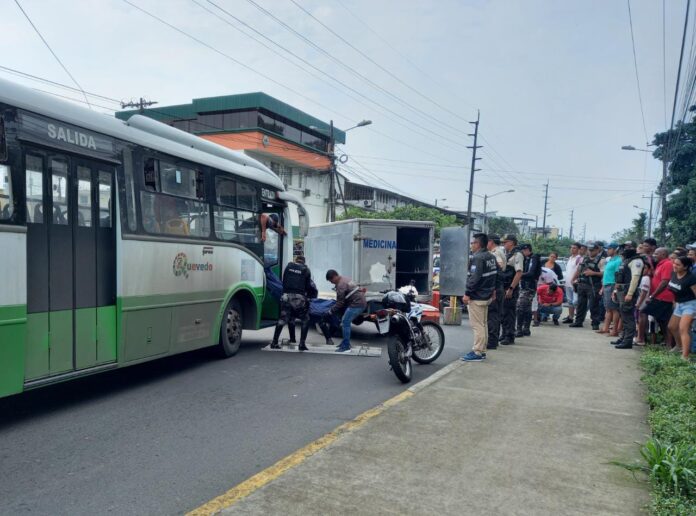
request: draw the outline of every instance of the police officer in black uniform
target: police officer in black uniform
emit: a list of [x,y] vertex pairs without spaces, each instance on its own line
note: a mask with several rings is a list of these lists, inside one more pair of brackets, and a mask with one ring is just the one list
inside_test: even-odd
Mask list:
[[503,246],[505,251],[506,265],[503,271],[504,298],[503,305],[503,314],[501,323],[502,329],[502,338],[499,343],[503,345],[509,345],[514,344],[515,338],[516,310],[519,293],[519,284],[523,273],[524,257],[517,246],[518,242],[515,234],[507,234],[502,238]]
[[600,316],[600,292],[604,267],[603,250],[599,242],[593,242],[588,245],[588,252],[583,259],[576,272],[575,278],[577,285],[578,302],[575,314],[575,321],[568,326],[575,328],[582,327],[589,307],[591,318],[592,330],[598,330],[601,321]]
[[635,242],[626,242],[621,253],[623,260],[615,274],[615,282],[613,294],[615,300],[619,302],[619,311],[623,325],[622,333],[617,341],[612,342],[617,349],[631,349],[636,331],[636,324],[634,311],[638,294],[638,288],[645,265],[643,257],[637,254]]
[[536,292],[538,279],[541,271],[540,255],[534,254],[531,244],[527,243],[518,246],[524,257],[523,268],[523,272],[520,283],[520,290],[516,309],[517,311],[517,330],[515,337],[531,336],[530,326],[532,321],[532,305]]
[[503,305],[505,293],[504,286],[503,271],[506,265],[506,258],[504,250],[500,247],[500,237],[496,234],[488,234],[488,251],[492,253],[496,259],[497,271],[495,289],[495,295],[490,304],[488,310],[488,344],[487,349],[497,349],[500,338],[501,321],[503,310]]
[[306,340],[309,328],[309,297],[314,297],[316,288],[311,279],[311,271],[305,264],[305,257],[297,256],[294,262],[289,263],[286,267],[283,274],[283,293],[281,297],[280,312],[280,317],[276,325],[271,347],[273,349],[281,349],[278,340],[284,326],[288,324],[291,334],[291,338],[294,338],[294,328],[295,320],[301,320],[301,334],[298,349],[302,351],[307,351]]

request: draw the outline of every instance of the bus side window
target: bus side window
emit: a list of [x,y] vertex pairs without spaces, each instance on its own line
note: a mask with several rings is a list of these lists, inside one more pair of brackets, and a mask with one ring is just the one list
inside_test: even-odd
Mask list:
[[150,158],[146,160],[144,167],[144,181],[146,189],[154,192],[159,191],[159,161],[153,158]]
[[43,208],[43,158],[27,154],[26,157],[26,218],[28,223],[44,223]]
[[12,216],[14,209],[12,190],[11,171],[9,166],[0,164],[0,220],[9,220]]

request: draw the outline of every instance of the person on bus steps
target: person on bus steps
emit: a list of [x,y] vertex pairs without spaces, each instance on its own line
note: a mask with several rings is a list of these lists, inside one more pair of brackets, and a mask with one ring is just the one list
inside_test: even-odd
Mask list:
[[635,311],[638,287],[643,273],[644,263],[643,259],[637,252],[635,243],[629,241],[624,244],[621,254],[624,259],[615,274],[614,295],[619,304],[619,311],[623,324],[622,332],[618,340],[612,342],[616,349],[631,349],[636,332]]
[[281,349],[278,340],[283,328],[287,324],[290,329],[291,340],[294,340],[294,322],[299,319],[301,323],[301,331],[300,342],[298,347],[299,351],[307,351],[306,340],[310,324],[309,309],[309,297],[316,297],[316,287],[311,279],[311,271],[305,264],[305,256],[297,256],[294,262],[289,263],[286,267],[283,274],[283,292],[280,305],[280,317],[276,325],[270,348],[275,349]]
[[280,219],[277,213],[263,213],[260,215],[261,235],[261,241],[265,242],[267,235],[267,230],[270,229],[282,236],[287,234],[285,230],[281,224],[280,226]]
[[592,242],[588,247],[588,252],[583,259],[570,283],[577,284],[577,292],[578,300],[575,315],[575,320],[569,327],[576,328],[582,327],[589,307],[592,329],[598,331],[601,320],[600,293],[605,262],[603,255],[603,242]]

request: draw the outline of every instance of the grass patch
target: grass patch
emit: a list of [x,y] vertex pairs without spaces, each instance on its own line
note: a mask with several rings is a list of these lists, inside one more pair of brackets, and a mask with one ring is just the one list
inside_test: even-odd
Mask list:
[[679,355],[656,348],[648,348],[642,354],[640,364],[645,373],[642,379],[647,387],[647,398],[650,408],[649,422],[652,432],[652,438],[641,447],[642,462],[634,464],[615,463],[636,472],[642,472],[649,477],[653,487],[651,513],[656,516],[679,515],[696,515],[696,363],[684,361]]

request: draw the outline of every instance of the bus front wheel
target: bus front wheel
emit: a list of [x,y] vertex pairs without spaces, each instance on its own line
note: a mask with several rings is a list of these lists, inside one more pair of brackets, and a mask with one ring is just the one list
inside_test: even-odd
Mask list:
[[232,298],[227,306],[221,322],[219,350],[222,357],[230,357],[236,354],[239,350],[241,344],[243,323],[242,311],[238,301]]

